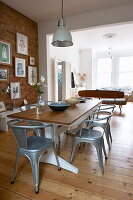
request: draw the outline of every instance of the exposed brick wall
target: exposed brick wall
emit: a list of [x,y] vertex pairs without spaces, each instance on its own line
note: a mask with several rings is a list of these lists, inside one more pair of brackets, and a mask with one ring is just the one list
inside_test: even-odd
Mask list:
[[[9,82],[0,82],[0,101],[4,102],[7,108],[11,107],[13,100],[10,99],[10,95],[9,94],[5,94],[1,91],[12,82],[20,82],[21,92],[21,97],[20,99],[16,99],[16,106],[20,106],[23,105],[23,99],[27,99],[28,101],[32,103],[36,102],[37,98],[37,95],[34,90],[34,87],[29,85],[28,82],[28,65],[30,65],[29,60],[30,56],[35,57],[35,66],[38,67],[38,30],[37,23],[36,23],[31,20],[5,4],[0,1],[0,40],[3,40],[7,42],[10,42],[12,46],[12,66],[4,65],[0,64],[0,68],[8,68],[9,70]],[[16,34],[17,32],[25,35],[28,36],[28,56],[20,54],[17,53],[16,44]],[[24,58],[26,61],[26,77],[21,78],[17,77],[15,77],[15,57],[20,58]]]

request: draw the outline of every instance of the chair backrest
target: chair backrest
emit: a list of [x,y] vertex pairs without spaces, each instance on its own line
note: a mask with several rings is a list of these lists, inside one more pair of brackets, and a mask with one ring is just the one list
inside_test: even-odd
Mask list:
[[97,110],[100,111],[109,111],[109,112],[113,113],[114,109],[116,106],[112,104],[113,105],[101,104]]
[[108,112],[110,111],[106,111],[102,110],[104,111],[101,110],[99,111],[95,111],[93,114],[94,119],[96,119],[98,121],[104,120],[109,121],[111,118],[113,114],[114,113]]
[[[15,138],[17,145],[21,148],[27,149],[27,132],[33,130],[31,131],[35,131],[39,129],[40,131],[40,129],[44,129],[46,127],[53,126],[50,124],[44,125],[43,123],[39,123],[39,124],[35,122],[35,124],[30,125],[28,124],[30,123],[25,121],[26,125],[22,125],[21,122],[22,124],[22,120],[16,119],[15,120],[11,120],[7,122],[8,126],[12,128],[11,129]],[[24,124],[24,121],[23,122]]]

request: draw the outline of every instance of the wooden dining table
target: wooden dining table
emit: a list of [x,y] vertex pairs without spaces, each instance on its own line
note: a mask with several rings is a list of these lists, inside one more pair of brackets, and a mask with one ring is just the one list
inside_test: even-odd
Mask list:
[[[84,103],[78,103],[78,104],[74,106],[70,106],[64,111],[52,111],[49,107],[48,105],[43,106],[42,112],[41,114],[37,114],[35,108],[9,115],[6,117],[21,119],[51,124],[54,126],[46,127],[45,130],[45,136],[48,138],[53,138],[56,144],[56,139],[58,135],[68,128],[72,126],[77,126],[80,124],[92,114],[98,107],[101,103],[101,101],[99,100],[95,100],[89,99],[91,100],[88,100]],[[50,149],[46,152],[48,153],[43,154],[40,160],[40,162],[51,163],[49,164],[57,165],[53,151]],[[74,166],[65,160],[58,156],[61,168],[65,169],[74,173],[78,173],[79,169]]]

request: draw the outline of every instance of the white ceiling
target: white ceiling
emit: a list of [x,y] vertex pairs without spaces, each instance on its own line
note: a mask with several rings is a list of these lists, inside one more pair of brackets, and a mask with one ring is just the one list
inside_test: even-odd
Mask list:
[[[83,49],[86,48],[90,48],[98,50],[103,50],[110,46],[114,49],[133,49],[133,24],[124,24],[126,25],[121,25],[105,27],[82,31],[74,32],[72,32],[73,39],[74,45],[75,47]],[[44,21],[56,18],[60,18],[61,2],[61,0],[2,0],[2,1],[21,13],[35,21],[38,22]],[[104,9],[128,4],[133,3],[133,0],[64,0],[64,15],[67,16],[84,13],[86,12]],[[110,33],[115,33],[116,35],[115,37],[110,40],[103,37],[103,35],[108,34]]]
[[[52,19],[59,18],[60,18],[61,13],[61,0],[1,0],[8,5],[18,11],[24,15],[37,22],[40,22]],[[113,7],[122,6],[124,5],[133,3],[133,0],[64,0],[64,14],[65,16],[69,16],[97,10],[100,10]]]
[[[68,48],[87,49],[92,49],[95,51],[106,51],[110,46],[112,49],[113,50],[125,50],[129,49],[133,50],[133,23],[131,24],[127,24],[110,26],[98,28],[91,29],[89,30],[85,30],[73,32],[70,34],[72,34],[73,42],[74,43],[73,47],[68,47]],[[104,35],[109,34],[112,33],[116,35],[111,39],[105,38]],[[52,36],[50,36],[50,44],[52,41]]]
[[[118,25],[105,27],[82,31],[74,32],[72,34],[73,38],[73,42],[75,45],[77,47],[82,49],[87,48],[87,49],[90,48],[97,50],[106,50],[110,45],[113,50],[128,49],[133,49],[133,24],[124,24],[122,25]],[[117,34],[111,39],[103,37],[105,34],[109,34],[112,33]]]

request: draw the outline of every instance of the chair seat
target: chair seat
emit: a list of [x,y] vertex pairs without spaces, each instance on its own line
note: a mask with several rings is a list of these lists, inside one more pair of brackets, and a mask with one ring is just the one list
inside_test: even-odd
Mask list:
[[103,129],[106,128],[107,124],[107,123],[99,121],[98,122],[94,122],[90,124],[89,124],[87,128],[96,127],[102,127]]
[[34,136],[28,136],[27,139],[27,150],[40,151],[42,148],[42,150],[46,148],[50,145],[52,144],[52,139],[42,137]]
[[[95,140],[102,137],[103,135],[100,131],[89,129],[87,129],[83,128],[81,134],[81,138],[85,139],[94,140]],[[76,136],[76,137],[80,137],[80,132],[78,132]]]

